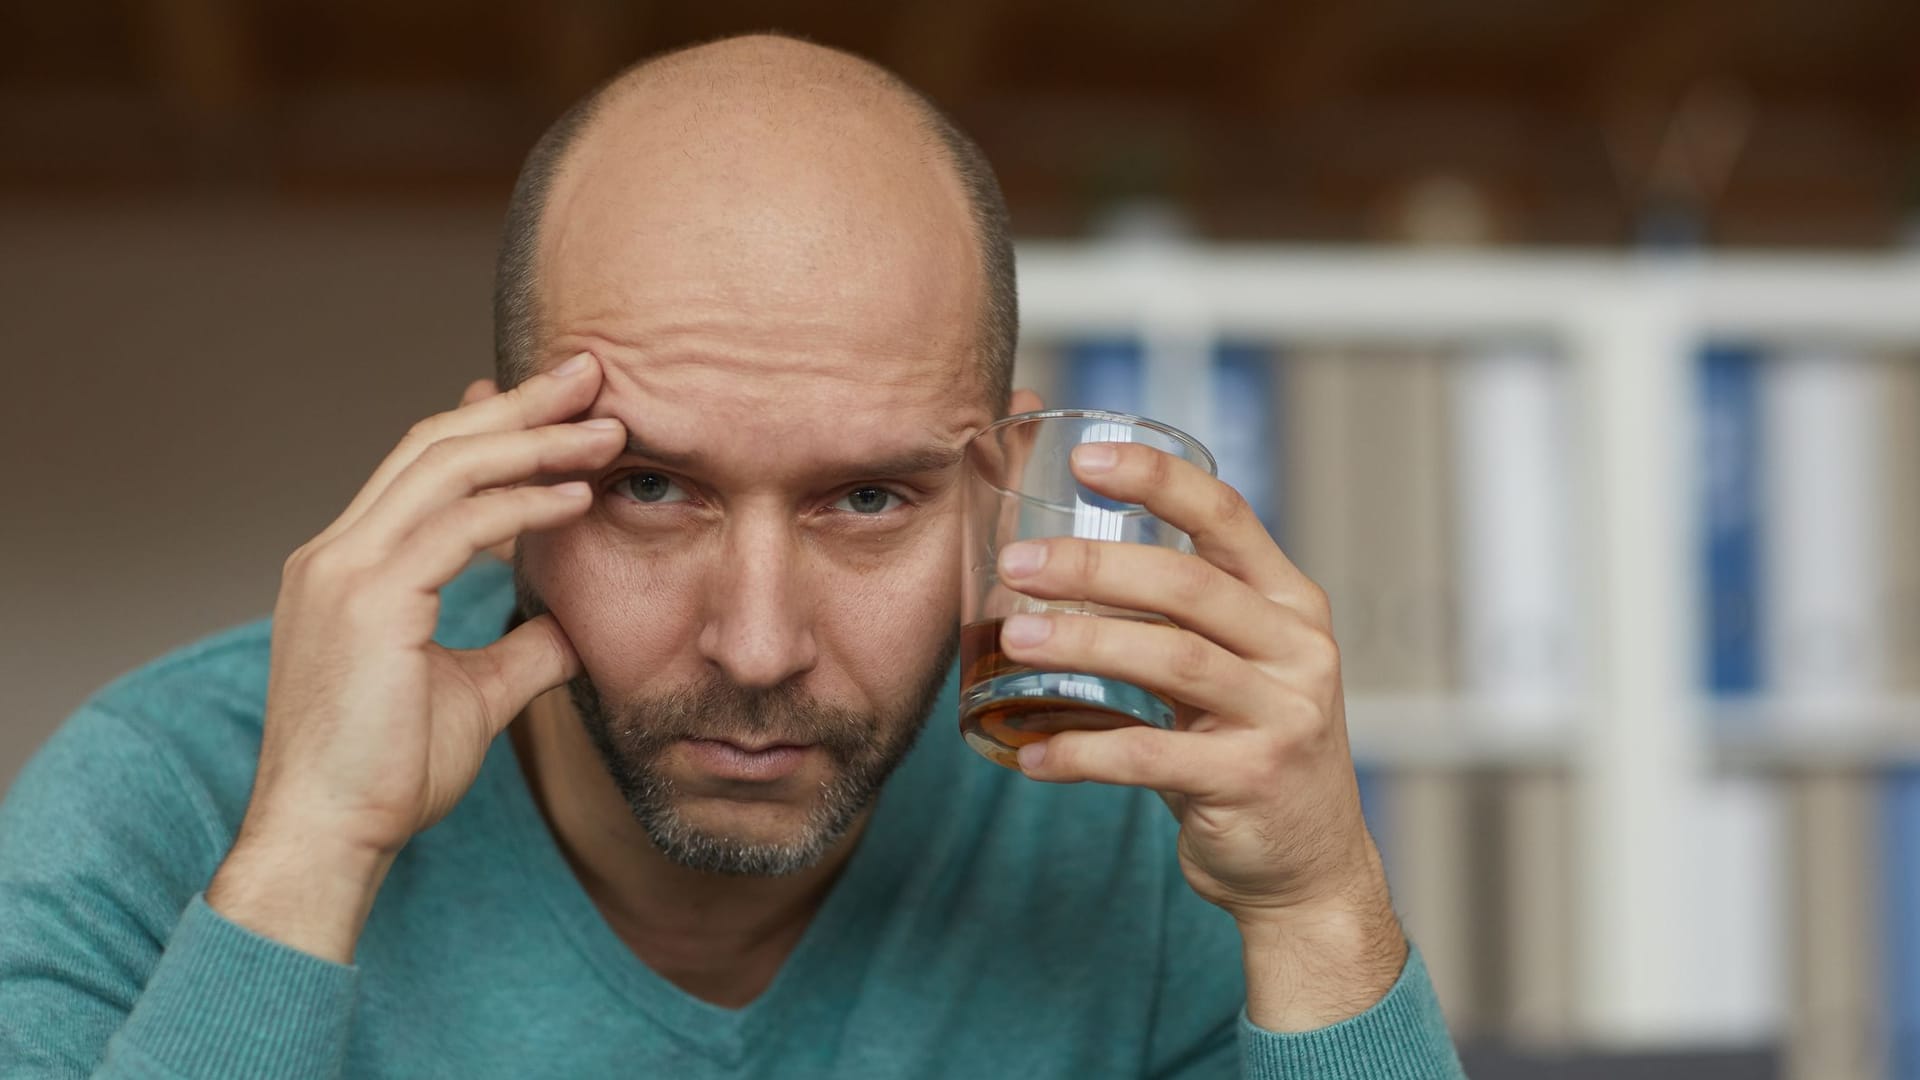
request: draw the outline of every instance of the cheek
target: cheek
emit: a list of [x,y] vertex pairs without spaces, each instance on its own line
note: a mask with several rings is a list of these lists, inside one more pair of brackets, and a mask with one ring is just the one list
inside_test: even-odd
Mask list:
[[587,529],[576,528],[521,538],[523,571],[545,600],[596,681],[609,690],[630,692],[669,670],[697,632],[697,583],[701,577],[682,555],[642,551],[606,540]]
[[957,539],[935,536],[878,566],[838,568],[829,587],[820,592],[816,632],[854,680],[873,694],[892,701],[918,681],[924,667],[958,626],[960,581]]

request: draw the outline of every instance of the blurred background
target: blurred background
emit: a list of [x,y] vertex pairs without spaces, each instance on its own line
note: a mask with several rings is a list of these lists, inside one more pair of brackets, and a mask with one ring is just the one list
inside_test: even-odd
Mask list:
[[63,717],[105,681],[192,638],[270,612],[283,558],[329,522],[413,419],[452,406],[465,382],[490,373],[489,287],[498,225],[518,163],[546,123],[602,78],[645,53],[726,33],[777,27],[873,57],[935,97],[983,146],[999,171],[1022,243],[1023,379],[1054,403],[1142,410],[1201,435],[1295,559],[1333,595],[1369,818],[1387,855],[1398,904],[1426,955],[1475,1077],[1920,1079],[1920,569],[1920,5],[1904,2],[1250,0],[852,3],[570,0],[106,0],[0,6],[0,326],[12,373],[0,420],[10,478],[0,583],[17,614],[0,628],[0,785]]

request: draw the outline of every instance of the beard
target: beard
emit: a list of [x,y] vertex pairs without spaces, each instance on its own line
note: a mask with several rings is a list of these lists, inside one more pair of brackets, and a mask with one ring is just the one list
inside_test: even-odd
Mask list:
[[[886,709],[863,711],[821,702],[792,681],[768,688],[743,688],[716,671],[696,684],[609,704],[585,670],[566,684],[568,695],[602,764],[645,834],[669,860],[688,869],[723,875],[771,877],[792,874],[816,865],[845,835],[914,746],[958,652],[957,626],[917,677],[906,697]],[[830,775],[814,793],[796,830],[785,839],[756,841],[701,827],[684,810],[685,793],[660,768],[663,757],[676,743],[689,738],[761,742],[814,744],[827,758]],[[550,611],[524,579],[517,551],[513,573],[517,610],[509,627]]]

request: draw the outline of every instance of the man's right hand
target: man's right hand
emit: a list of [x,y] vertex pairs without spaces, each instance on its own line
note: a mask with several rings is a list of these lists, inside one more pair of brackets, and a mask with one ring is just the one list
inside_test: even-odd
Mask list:
[[237,840],[206,891],[209,906],[242,926],[327,959],[348,963],[371,902],[394,856],[414,835],[443,817],[472,785],[491,742],[531,699],[579,673],[579,659],[551,614],[529,620],[486,648],[454,652],[434,643],[440,591],[479,552],[530,531],[557,527],[583,516],[593,503],[589,485],[529,482],[544,474],[586,473],[611,463],[626,444],[619,421],[558,422],[586,411],[602,382],[598,359],[583,353],[561,368],[415,424],[338,519],[287,559],[274,615],[264,736],[253,791]]

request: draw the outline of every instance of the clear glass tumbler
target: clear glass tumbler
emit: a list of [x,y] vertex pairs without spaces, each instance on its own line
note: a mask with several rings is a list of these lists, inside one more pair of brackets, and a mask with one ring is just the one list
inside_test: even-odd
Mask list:
[[1110,500],[1079,483],[1068,466],[1072,448],[1088,442],[1141,443],[1177,456],[1215,474],[1214,457],[1193,438],[1165,424],[1130,414],[1091,410],[1050,410],[1009,416],[982,430],[968,445],[962,495],[965,524],[961,651],[960,730],[967,743],[988,759],[1015,769],[1018,748],[1067,729],[1108,729],[1136,724],[1173,728],[1176,706],[1164,697],[1121,679],[1073,671],[1041,670],[1009,660],[1000,649],[1000,626],[1013,613],[1046,612],[1164,621],[1163,616],[1084,601],[1041,600],[1018,593],[998,580],[997,561],[1003,547],[1021,540],[1061,537],[1149,544],[1191,553],[1190,538],[1138,505]]

